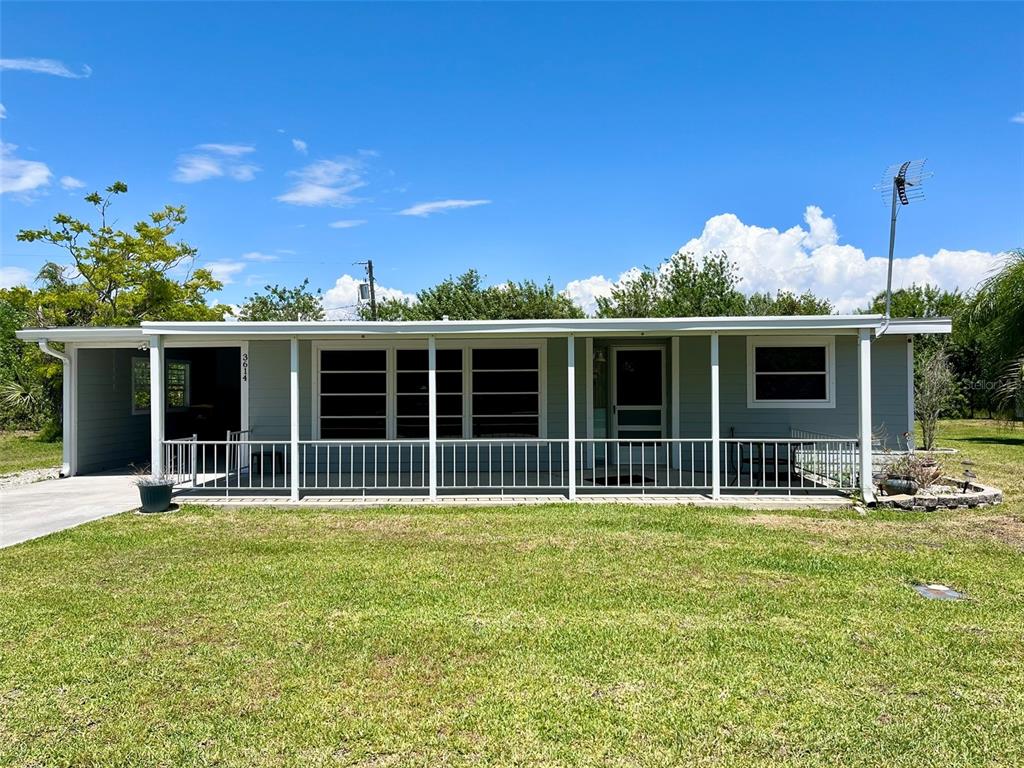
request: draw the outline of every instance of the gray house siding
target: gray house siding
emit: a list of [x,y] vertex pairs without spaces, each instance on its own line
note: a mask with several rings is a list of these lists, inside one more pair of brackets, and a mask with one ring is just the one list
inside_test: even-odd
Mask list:
[[134,349],[80,349],[77,353],[77,440],[78,444],[77,473],[88,473],[123,467],[133,463],[149,464],[150,417],[148,413],[133,415],[131,403],[131,358],[146,355]]
[[[249,420],[251,440],[290,440],[290,340],[261,340],[249,342]],[[309,340],[299,340],[300,439],[311,439],[312,399],[311,369],[312,365],[312,346]]]

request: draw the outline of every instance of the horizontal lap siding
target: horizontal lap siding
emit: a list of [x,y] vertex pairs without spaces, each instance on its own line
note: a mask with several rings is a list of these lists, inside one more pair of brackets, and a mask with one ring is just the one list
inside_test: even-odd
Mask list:
[[[249,419],[251,439],[290,441],[290,340],[260,341],[249,342]],[[299,344],[299,375],[300,439],[311,439],[312,387],[311,383],[312,349],[310,341],[302,340]]]
[[132,415],[131,398],[131,358],[149,355],[132,349],[80,349],[77,354],[78,362],[77,376],[78,392],[77,412],[78,450],[77,472],[86,473],[127,466],[133,463],[141,465],[149,463],[150,414]]
[[913,375],[907,360],[908,336],[883,336],[872,344],[872,423],[876,436],[884,436],[888,448],[899,448],[904,442],[902,436],[908,429],[908,377]]

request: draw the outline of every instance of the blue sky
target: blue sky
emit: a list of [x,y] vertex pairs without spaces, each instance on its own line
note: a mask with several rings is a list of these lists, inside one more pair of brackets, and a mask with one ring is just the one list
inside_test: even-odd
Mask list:
[[888,163],[926,156],[933,171],[926,201],[900,214],[897,284],[923,279],[967,288],[982,278],[1003,250],[1024,244],[1024,5],[802,5],[204,4],[4,3],[2,25],[4,180],[0,245],[4,283],[22,279],[58,253],[14,240],[18,229],[43,225],[58,209],[84,216],[83,193],[122,178],[131,192],[115,209],[122,225],[166,203],[186,204],[191,218],[180,234],[229,280],[220,298],[234,303],[266,282],[294,283],[308,276],[335,307],[352,303],[354,262],[373,258],[381,286],[407,293],[474,266],[492,281],[550,278],[586,306],[632,266],[657,263],[682,246],[698,252],[724,247],[739,263],[746,289],[813,288],[848,309],[883,286],[888,212],[872,188]]

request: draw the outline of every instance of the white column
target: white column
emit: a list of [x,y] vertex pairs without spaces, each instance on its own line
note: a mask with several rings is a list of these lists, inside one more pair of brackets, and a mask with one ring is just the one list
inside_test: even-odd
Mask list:
[[593,337],[585,337],[585,346],[584,374],[585,378],[585,428],[584,435],[587,442],[581,455],[583,469],[590,469],[593,465],[594,411],[594,360]]
[[711,409],[712,472],[712,498],[716,499],[720,498],[720,465],[721,461],[720,438],[720,397],[719,374],[719,341],[718,332],[710,334]]
[[908,424],[907,429],[909,436],[907,441],[909,450],[913,450],[915,443],[915,388],[914,343],[914,336],[907,336],[907,402]]
[[428,460],[429,482],[429,497],[433,499],[437,497],[437,360],[436,337],[431,334],[428,338]]
[[567,403],[568,470],[568,499],[573,501],[576,497],[576,397],[575,374],[575,338],[572,334],[567,337],[567,386],[568,390]]
[[861,492],[865,502],[874,502],[872,475],[872,415],[871,392],[871,329],[861,328],[858,334],[858,419],[859,427]]
[[150,380],[151,452],[151,475],[158,476],[163,474],[163,449],[165,406],[164,396],[165,392],[164,383],[164,353],[162,337],[154,335],[150,339]]
[[290,339],[290,447],[291,465],[290,480],[291,492],[290,497],[292,501],[298,501],[300,496],[299,481],[299,379],[299,345],[297,336]]
[[[672,336],[670,343],[671,362],[670,375],[671,430],[670,435],[673,440],[679,440],[681,432],[681,426],[680,377],[680,342],[678,336]],[[670,466],[678,467],[681,461],[681,450],[676,443],[669,448]]]

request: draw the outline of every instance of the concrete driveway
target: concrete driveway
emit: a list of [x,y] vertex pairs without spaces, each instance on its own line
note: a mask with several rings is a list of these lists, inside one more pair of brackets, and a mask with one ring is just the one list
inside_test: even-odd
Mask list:
[[138,491],[134,484],[132,475],[127,473],[107,473],[51,480],[0,490],[0,547],[5,547],[138,507],[139,503]]

